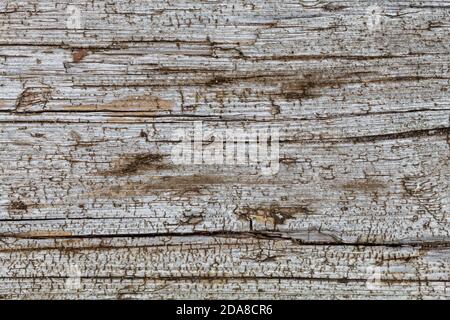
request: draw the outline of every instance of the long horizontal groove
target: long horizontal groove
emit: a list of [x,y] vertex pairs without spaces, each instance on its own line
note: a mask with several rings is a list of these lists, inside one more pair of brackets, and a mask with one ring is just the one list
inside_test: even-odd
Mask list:
[[[330,138],[313,139],[309,140],[287,139],[280,139],[280,144],[303,144],[340,143],[366,143],[384,141],[426,137],[435,136],[448,136],[450,133],[450,127],[439,127],[435,128],[415,130],[382,134],[371,135],[353,136]],[[49,121],[38,121],[38,123],[44,123],[55,124],[55,121],[47,120]],[[78,124],[84,122],[70,122],[73,124]],[[7,123],[17,123],[15,121]]]
[[144,115],[145,111],[134,110],[130,111],[118,110],[88,110],[78,111],[57,109],[53,110],[17,112],[13,109],[4,110],[0,110],[0,114],[8,114],[18,116],[41,115],[69,114],[74,115],[97,114],[103,114],[107,116],[116,116],[113,114],[119,114],[119,117],[157,118],[180,118],[184,117],[189,118],[217,118],[218,120],[235,121],[251,121],[255,122],[266,121],[284,121],[301,120],[308,121],[338,119],[359,117],[383,115],[431,112],[437,112],[450,111],[450,108],[422,108],[420,109],[396,110],[375,112],[353,113],[346,113],[323,116],[317,116],[310,118],[305,117],[301,118],[272,118],[268,119],[248,118],[221,114],[220,115],[182,114],[152,114]]
[[[395,133],[380,134],[374,135],[352,136],[348,137],[324,139],[312,141],[313,142],[328,142],[341,143],[345,142],[358,143],[362,143],[382,141],[395,140],[411,138],[418,138],[432,136],[441,136],[450,134],[450,127],[436,127],[438,128],[428,129],[414,130]],[[309,141],[302,141],[280,140],[280,143],[298,142],[299,143],[303,142],[304,143]]]
[[406,246],[433,247],[450,246],[450,239],[445,241],[426,241],[420,240],[408,242],[401,242],[377,243],[355,242],[336,241],[332,242],[328,241],[305,241],[301,239],[292,238],[287,235],[283,235],[282,232],[258,231],[196,231],[194,232],[187,232],[147,233],[138,234],[134,233],[126,234],[107,234],[85,235],[35,235],[37,236],[22,234],[6,233],[0,234],[0,238],[6,238],[29,239],[94,239],[117,238],[156,238],[179,237],[208,237],[239,238],[252,238],[264,240],[292,241],[300,246],[312,245],[310,246],[349,246],[382,247],[401,247]]
[[[153,277],[143,276],[99,276],[85,277],[81,276],[80,279],[91,280],[89,279],[108,280],[147,280],[170,281],[209,281],[244,280],[287,280],[302,281],[325,282],[329,282],[346,283],[350,282],[361,283],[366,283],[369,279],[360,278],[362,279],[352,278],[320,278],[316,277],[276,276],[231,276],[227,277],[221,276],[181,276],[177,277],[173,276],[157,276]],[[409,283],[448,283],[448,280],[430,279],[383,279],[382,284]],[[60,279],[65,280],[68,276],[48,276],[42,277],[32,276],[14,276],[10,277],[0,277],[3,280],[7,279],[26,280],[26,279],[38,281],[42,279],[44,280],[53,279]]]
[[[19,46],[28,47],[48,47],[66,49],[84,48],[89,50],[106,49],[124,49],[120,45],[131,43],[135,44],[136,43],[164,43],[197,44],[208,44],[212,45],[217,44],[217,45],[222,44],[206,40],[194,40],[172,39],[149,39],[135,40],[131,39],[127,40],[114,40],[112,41],[104,40],[104,45],[92,45],[88,38],[84,43],[80,45],[76,44],[68,44],[63,41],[59,42],[37,42],[33,43],[29,42],[18,42],[14,43],[8,42],[4,42],[0,41],[0,47],[15,47]],[[78,33],[80,34],[84,32],[83,30],[77,32],[73,32],[74,34]],[[67,28],[62,31],[67,32]],[[225,44],[231,44],[229,43],[222,43]],[[25,30],[30,30],[28,29],[22,29]]]
[[[254,56],[246,56],[243,54],[236,56],[230,57],[229,60],[267,61],[311,61],[334,60],[361,61],[410,58],[413,57],[446,55],[446,52],[418,52],[399,55],[390,54],[382,55],[339,55],[327,54],[291,55]],[[12,44],[14,43],[0,44],[1,47],[30,47],[46,49],[51,48],[57,48],[65,50],[84,49],[95,52],[95,51],[114,50],[122,49],[118,43],[168,43],[189,44],[208,45],[214,47],[219,47],[222,45],[228,45],[228,43],[217,43],[204,41],[170,40],[166,40],[150,40],[136,41],[132,40],[128,41],[115,42],[99,46],[86,45],[62,44],[56,44],[48,43],[42,44],[22,43]],[[145,55],[145,53],[140,54],[124,52],[123,55]],[[190,56],[188,53],[183,56]],[[140,47],[131,47],[135,49]],[[212,55],[203,55],[207,57]],[[235,46],[239,48],[239,44]]]
[[[164,85],[159,83],[155,84],[146,84],[142,83],[138,84],[129,83],[111,84],[75,84],[71,87],[78,89],[97,88],[112,88],[116,89],[123,88],[164,88],[177,86],[180,87],[203,87],[207,86],[212,87],[220,87],[225,85],[223,84],[211,84],[209,80],[205,82],[193,83],[185,82],[187,83],[180,83],[175,85],[171,84]],[[367,84],[409,82],[414,82],[434,80],[442,80],[449,81],[450,77],[436,76],[398,76],[396,77],[376,79],[363,81],[364,80],[354,80],[346,82],[342,82],[341,84],[349,85],[354,84]],[[231,76],[223,80],[223,82],[228,84],[239,81],[253,81],[255,82],[268,79],[274,80],[270,74],[261,74],[263,75],[240,76]],[[327,87],[332,85],[324,84],[323,87]],[[290,74],[283,74],[280,76],[286,76]]]

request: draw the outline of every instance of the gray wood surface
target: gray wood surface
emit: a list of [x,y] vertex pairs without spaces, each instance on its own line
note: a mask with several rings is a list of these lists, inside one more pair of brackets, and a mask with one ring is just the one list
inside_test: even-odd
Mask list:
[[[450,250],[450,122],[450,1],[400,1],[254,0],[208,1],[130,0],[124,1],[0,0],[0,299],[62,299],[66,298],[227,299],[449,299]],[[270,176],[257,168],[244,165],[175,164],[170,153],[179,141],[174,135],[177,130],[190,129],[200,121],[204,129],[224,135],[227,130],[276,128],[280,131],[278,171]]]

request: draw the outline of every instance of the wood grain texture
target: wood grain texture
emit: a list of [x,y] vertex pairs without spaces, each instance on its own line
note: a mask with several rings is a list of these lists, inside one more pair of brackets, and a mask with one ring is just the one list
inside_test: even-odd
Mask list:
[[[185,298],[266,299],[449,299],[450,249],[450,123],[450,1],[257,0],[207,1],[131,0],[123,1],[1,0],[0,13],[0,299],[68,298],[167,299]],[[174,164],[170,151],[180,141],[172,134],[179,129],[191,129],[196,121],[212,132],[225,134],[226,130],[279,128],[279,172],[264,176],[258,168],[242,165]],[[74,8],[81,13],[79,25],[71,23]]]

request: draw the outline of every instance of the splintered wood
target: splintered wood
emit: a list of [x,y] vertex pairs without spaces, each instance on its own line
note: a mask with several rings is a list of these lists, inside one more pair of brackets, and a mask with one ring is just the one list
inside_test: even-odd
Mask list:
[[183,1],[151,0],[80,1],[56,0],[0,0],[0,298],[5,299],[379,299],[449,299],[450,249],[450,90],[450,1],[280,0]]

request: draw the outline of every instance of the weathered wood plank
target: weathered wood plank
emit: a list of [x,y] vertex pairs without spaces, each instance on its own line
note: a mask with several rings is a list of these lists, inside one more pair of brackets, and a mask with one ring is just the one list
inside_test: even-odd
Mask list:
[[[223,3],[215,1],[126,1],[4,0],[0,4],[0,298],[374,298],[448,298],[450,223],[449,106],[450,1],[316,1],[234,0]],[[236,165],[176,164],[170,154],[179,141],[174,131],[192,128],[195,120],[216,134],[224,135],[226,130],[279,128],[279,169],[274,175],[262,175],[261,166]],[[374,271],[384,281],[372,283]],[[212,143],[207,136],[202,143]]]
[[[1,234],[25,237],[39,236],[53,230],[70,236],[99,234],[108,235],[183,233],[197,231],[250,231],[279,232],[299,240],[344,243],[388,243],[447,242],[449,234],[448,222],[449,200],[448,140],[446,131],[415,132],[411,134],[394,136],[310,138],[303,126],[289,123],[281,137],[280,170],[275,176],[264,176],[256,166],[176,165],[171,159],[171,149],[177,142],[170,132],[191,125],[187,123],[154,123],[150,125],[72,124],[35,124],[3,125],[0,131],[2,162],[10,164],[2,170]],[[204,126],[219,132],[224,130],[224,124],[204,122]],[[238,128],[243,124],[232,122],[227,124],[229,128]],[[255,123],[261,128],[266,124]]]
[[383,299],[448,299],[448,283],[442,282],[426,282],[402,281],[391,283],[375,290],[367,290],[366,281],[336,281],[289,279],[183,279],[170,280],[113,278],[95,278],[81,279],[81,290],[68,289],[67,278],[54,279],[42,278],[15,278],[3,280],[0,290],[1,298],[7,299],[96,299],[100,296],[106,299],[257,299]]
[[0,261],[5,262],[6,268],[0,270],[0,278],[23,277],[41,277],[58,278],[71,276],[71,266],[77,266],[83,278],[97,277],[174,278],[180,277],[190,278],[290,278],[365,280],[370,281],[376,271],[381,274],[379,282],[411,280],[430,281],[448,281],[450,252],[446,246],[370,246],[302,245],[294,241],[274,238],[266,239],[249,234],[226,234],[215,236],[201,235],[196,236],[172,237],[107,238],[39,239],[32,240],[5,238],[0,248]]
[[56,298],[97,298],[96,294],[112,298],[233,298],[237,297],[256,298],[411,298],[448,298],[448,281],[450,253],[447,246],[440,247],[330,246],[304,246],[287,240],[275,239],[259,239],[243,235],[237,236],[230,234],[225,236],[114,238],[24,240],[4,239],[0,249],[0,261],[4,267],[0,272],[3,285],[0,294],[5,297],[31,298],[35,297]]
[[[193,2],[187,5],[162,1],[116,1],[112,3],[100,1],[88,6],[83,0],[70,3],[82,13],[80,29],[68,29],[67,22],[72,17],[65,12],[68,4],[63,1],[4,1],[2,32],[0,37],[2,64],[2,109],[19,111],[69,111],[118,109],[110,102],[120,100],[125,107],[127,98],[150,95],[167,102],[173,108],[160,110],[153,105],[152,113],[242,117],[297,118],[399,111],[448,110],[447,89],[449,77],[448,62],[449,39],[444,34],[450,23],[447,1],[406,1],[393,3],[380,1],[381,19],[379,30],[370,31],[367,24],[373,3],[369,1],[315,1],[312,6],[299,2],[260,1],[250,6],[244,0],[222,5],[214,1]],[[140,108],[148,111],[152,104]]]

